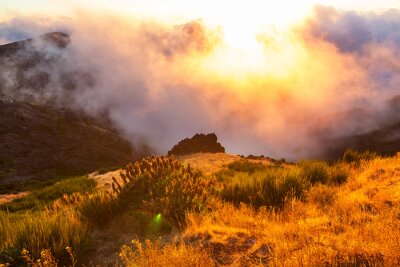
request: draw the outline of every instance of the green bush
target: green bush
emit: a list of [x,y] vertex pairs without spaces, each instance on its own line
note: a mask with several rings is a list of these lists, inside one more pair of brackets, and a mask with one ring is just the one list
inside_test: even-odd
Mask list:
[[334,165],[329,168],[329,180],[331,184],[336,185],[340,185],[346,182],[349,176],[349,170],[344,166],[342,166],[337,164],[335,165]]
[[266,169],[266,166],[260,162],[251,162],[247,160],[237,160],[239,161],[235,161],[227,165],[228,170],[230,170],[238,172],[243,172],[252,173]]
[[379,156],[376,152],[372,152],[367,150],[363,152],[356,151],[352,149],[347,149],[344,153],[342,158],[343,162],[349,163],[353,163],[358,164],[362,161],[365,161],[372,160],[379,157]]
[[287,201],[293,199],[300,199],[305,191],[309,186],[308,180],[304,180],[299,169],[295,168],[286,169],[282,168],[280,169],[271,169],[251,174],[239,173],[233,177],[231,182],[225,187],[221,195],[223,199],[239,204],[241,202],[251,204],[257,207],[266,206],[268,207],[282,209]]
[[306,179],[312,184],[321,183],[321,184],[325,184],[328,182],[329,178],[329,166],[326,162],[320,161],[303,161],[299,163],[299,167],[301,168],[301,176],[302,176]]
[[286,202],[291,199],[301,199],[305,191],[313,185],[320,184],[326,184],[339,185],[346,182],[349,174],[347,169],[343,166],[339,164],[330,165],[326,162],[322,161],[301,161],[298,165],[285,168],[281,167],[266,167],[262,170],[251,172],[233,172],[229,169],[220,171],[216,175],[220,181],[223,181],[226,185],[221,195],[223,199],[237,204],[241,202],[250,204],[256,207],[266,206],[279,209],[283,208]]
[[117,204],[114,196],[107,192],[97,192],[85,196],[83,201],[78,205],[78,209],[84,218],[88,220],[90,224],[98,226],[103,226],[107,224],[110,220],[114,218],[114,216],[117,212]]
[[348,170],[343,166],[337,163],[337,164],[330,165],[326,162],[322,161],[303,161],[298,164],[301,170],[301,176],[305,179],[309,181],[313,185],[318,183],[323,184],[327,184],[338,185],[342,184],[347,181],[349,174]]

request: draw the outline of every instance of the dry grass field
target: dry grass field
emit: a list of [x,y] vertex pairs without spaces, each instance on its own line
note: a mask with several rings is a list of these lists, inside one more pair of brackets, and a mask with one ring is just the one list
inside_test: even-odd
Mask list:
[[[37,266],[70,265],[75,260],[78,265],[85,264],[137,266],[400,266],[400,155],[386,158],[379,157],[357,158],[331,163],[316,161],[305,161],[294,164],[282,164],[266,160],[250,160],[227,154],[196,154],[176,159],[154,157],[129,166],[125,170],[99,174],[93,174],[64,184],[72,190],[31,210],[12,212],[4,210],[0,214],[0,261],[14,265],[30,263]],[[98,183],[90,190],[75,187],[77,183],[82,184],[85,180]],[[43,192],[55,194],[57,188],[50,188]],[[51,265],[39,265],[45,261]],[[41,194],[33,192],[39,199]],[[70,247],[69,253],[64,247]]]

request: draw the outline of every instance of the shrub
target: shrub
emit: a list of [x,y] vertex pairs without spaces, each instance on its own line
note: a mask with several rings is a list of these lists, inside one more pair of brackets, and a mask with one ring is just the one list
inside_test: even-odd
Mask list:
[[301,175],[306,179],[312,184],[320,183],[323,184],[327,183],[329,179],[329,166],[326,162],[320,161],[303,161],[299,163],[299,165],[301,169]]
[[112,186],[114,191],[117,195],[118,204],[126,207],[130,205],[157,213],[161,213],[176,224],[181,225],[184,221],[186,211],[200,211],[205,208],[209,197],[218,191],[221,185],[212,178],[205,179],[199,171],[192,169],[189,165],[185,167],[178,161],[170,157],[152,157],[143,159],[133,164],[129,164],[125,170],[120,173],[124,184],[119,184],[115,178]]
[[116,197],[107,192],[100,192],[102,191],[87,195],[86,195],[83,201],[78,205],[78,209],[82,216],[88,220],[90,224],[96,225],[98,226],[102,226],[109,222],[114,216],[118,212],[117,205],[115,198]]
[[318,183],[323,184],[327,184],[338,185],[342,184],[347,181],[349,175],[349,171],[343,165],[337,164],[330,165],[326,162],[322,161],[303,161],[298,164],[301,170],[301,175],[305,179],[309,181],[313,185]]
[[237,204],[241,202],[252,204],[257,207],[266,206],[279,209],[283,208],[286,202],[291,199],[300,199],[303,195],[304,191],[308,188],[308,182],[302,178],[300,171],[296,168],[287,169],[281,168],[283,169],[271,169],[255,173],[251,175],[247,174],[237,174],[225,188],[222,193],[222,197],[226,200],[231,201]]
[[237,160],[239,161],[235,161],[227,165],[227,167],[230,171],[231,170],[238,172],[243,172],[252,173],[266,169],[266,166],[260,162],[251,162],[247,160]]
[[356,151],[352,149],[347,149],[344,153],[342,158],[343,162],[349,163],[353,163],[358,164],[362,161],[367,161],[372,160],[379,157],[379,156],[376,152],[372,152],[367,150],[363,152]]
[[53,212],[57,212],[65,208],[76,209],[91,225],[102,226],[108,223],[111,218],[118,213],[118,208],[115,196],[108,192],[99,191],[89,194],[75,193],[71,195],[65,195],[52,203],[47,209]]
[[330,167],[329,170],[329,180],[331,184],[336,185],[340,185],[346,182],[349,176],[349,170],[344,166],[337,164],[335,165]]

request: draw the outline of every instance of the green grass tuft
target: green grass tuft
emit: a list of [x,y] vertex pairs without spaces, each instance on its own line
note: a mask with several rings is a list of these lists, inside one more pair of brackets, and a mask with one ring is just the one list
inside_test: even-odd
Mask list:
[[0,209],[5,210],[12,212],[42,207],[61,197],[65,194],[71,194],[77,192],[91,192],[95,186],[95,181],[90,179],[86,176],[81,176],[63,180],[58,182],[54,184],[32,192],[32,193],[25,197],[20,199],[15,199],[13,202],[1,205]]

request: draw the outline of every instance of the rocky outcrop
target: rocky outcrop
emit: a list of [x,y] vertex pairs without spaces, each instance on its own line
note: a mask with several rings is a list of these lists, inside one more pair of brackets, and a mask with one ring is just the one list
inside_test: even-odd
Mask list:
[[219,142],[218,144],[218,139],[215,133],[209,134],[197,134],[190,138],[183,139],[168,152],[168,155],[186,155],[196,153],[224,153],[225,149]]

